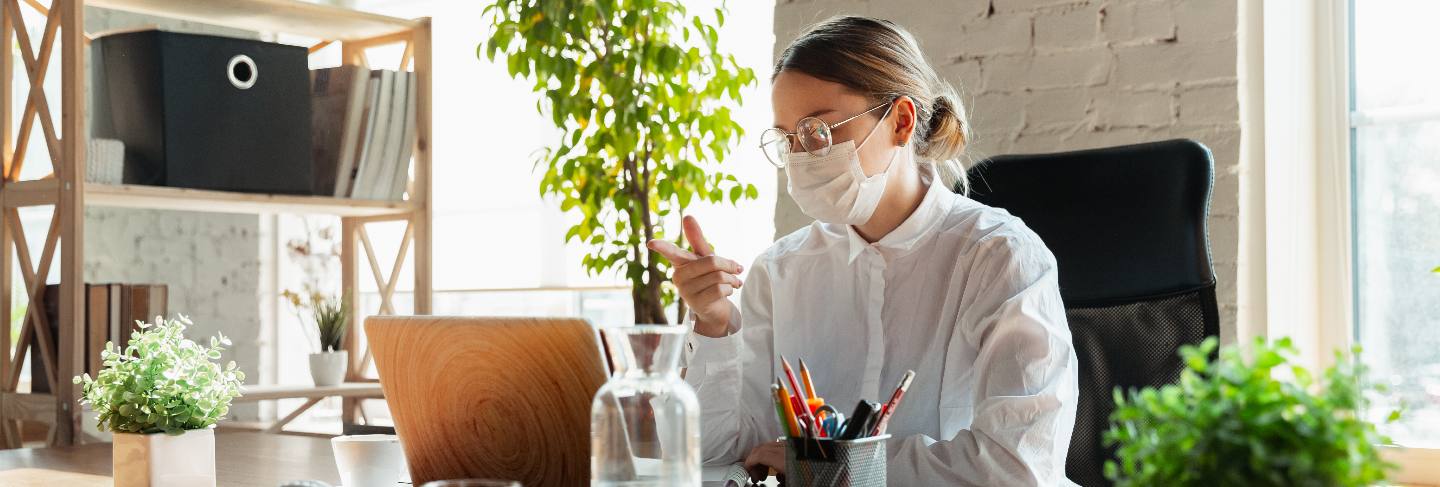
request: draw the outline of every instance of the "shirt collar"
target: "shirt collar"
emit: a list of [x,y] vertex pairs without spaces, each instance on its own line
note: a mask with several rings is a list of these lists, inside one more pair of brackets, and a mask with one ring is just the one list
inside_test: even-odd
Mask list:
[[873,244],[868,242],[850,225],[844,225],[848,244],[848,263],[852,264],[867,247],[874,246],[884,249],[904,252],[913,248],[935,223],[942,206],[946,200],[943,196],[951,192],[949,188],[937,178],[932,164],[919,164],[923,184],[928,186],[921,202],[911,215],[897,227]]

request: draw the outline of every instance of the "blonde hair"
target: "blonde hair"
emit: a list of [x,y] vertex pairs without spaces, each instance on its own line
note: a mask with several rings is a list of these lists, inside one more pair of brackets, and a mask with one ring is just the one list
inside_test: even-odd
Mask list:
[[968,190],[969,186],[962,157],[970,137],[970,128],[965,110],[954,87],[939,76],[926,60],[912,35],[891,21],[855,16],[833,17],[815,25],[791,43],[780,55],[774,67],[772,79],[783,71],[797,71],[816,78],[841,84],[879,103],[905,96],[911,98],[916,106],[915,149],[918,156],[935,164],[937,172],[946,184]]

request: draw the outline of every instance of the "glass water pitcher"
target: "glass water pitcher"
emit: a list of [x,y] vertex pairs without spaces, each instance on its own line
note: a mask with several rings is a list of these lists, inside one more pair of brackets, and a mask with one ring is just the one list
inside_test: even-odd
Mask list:
[[699,407],[694,391],[679,375],[679,360],[687,331],[686,327],[670,325],[640,325],[600,329],[603,343],[613,374],[597,392],[592,404],[591,443],[591,473],[593,486],[699,486],[701,481]]

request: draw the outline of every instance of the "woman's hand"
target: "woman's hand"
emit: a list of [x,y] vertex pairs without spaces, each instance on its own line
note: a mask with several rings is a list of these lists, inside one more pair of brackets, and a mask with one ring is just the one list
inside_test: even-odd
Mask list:
[[764,443],[753,448],[744,461],[744,466],[751,476],[752,480],[758,483],[766,479],[769,469],[773,469],[776,473],[777,478],[783,478],[785,471],[785,463],[786,447],[784,442],[777,441]]
[[744,267],[729,259],[713,255],[713,249],[705,239],[697,220],[687,215],[683,221],[684,236],[694,249],[694,253],[685,250],[668,241],[651,239],[647,244],[648,248],[667,257],[673,265],[673,281],[678,288],[681,296],[696,316],[695,331],[701,335],[714,338],[724,337],[727,333],[735,306],[727,299],[744,283],[738,278]]

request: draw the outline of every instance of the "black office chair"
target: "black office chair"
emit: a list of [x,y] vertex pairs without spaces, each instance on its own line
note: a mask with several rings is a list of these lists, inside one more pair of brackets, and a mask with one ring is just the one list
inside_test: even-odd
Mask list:
[[1111,392],[1117,387],[1128,390],[1177,382],[1183,365],[1177,354],[1179,347],[1218,335],[1218,309],[1208,244],[1206,221],[1213,178],[1213,162],[1209,149],[1194,140],[1169,141],[1051,154],[997,156],[969,170],[972,199],[1010,211],[1041,237],[1058,261],[1060,286],[1079,363],[1079,405],[1066,468],[1067,477],[1083,486],[1110,485],[1103,475],[1103,464],[1113,457],[1114,449],[1101,445],[1114,405]]

